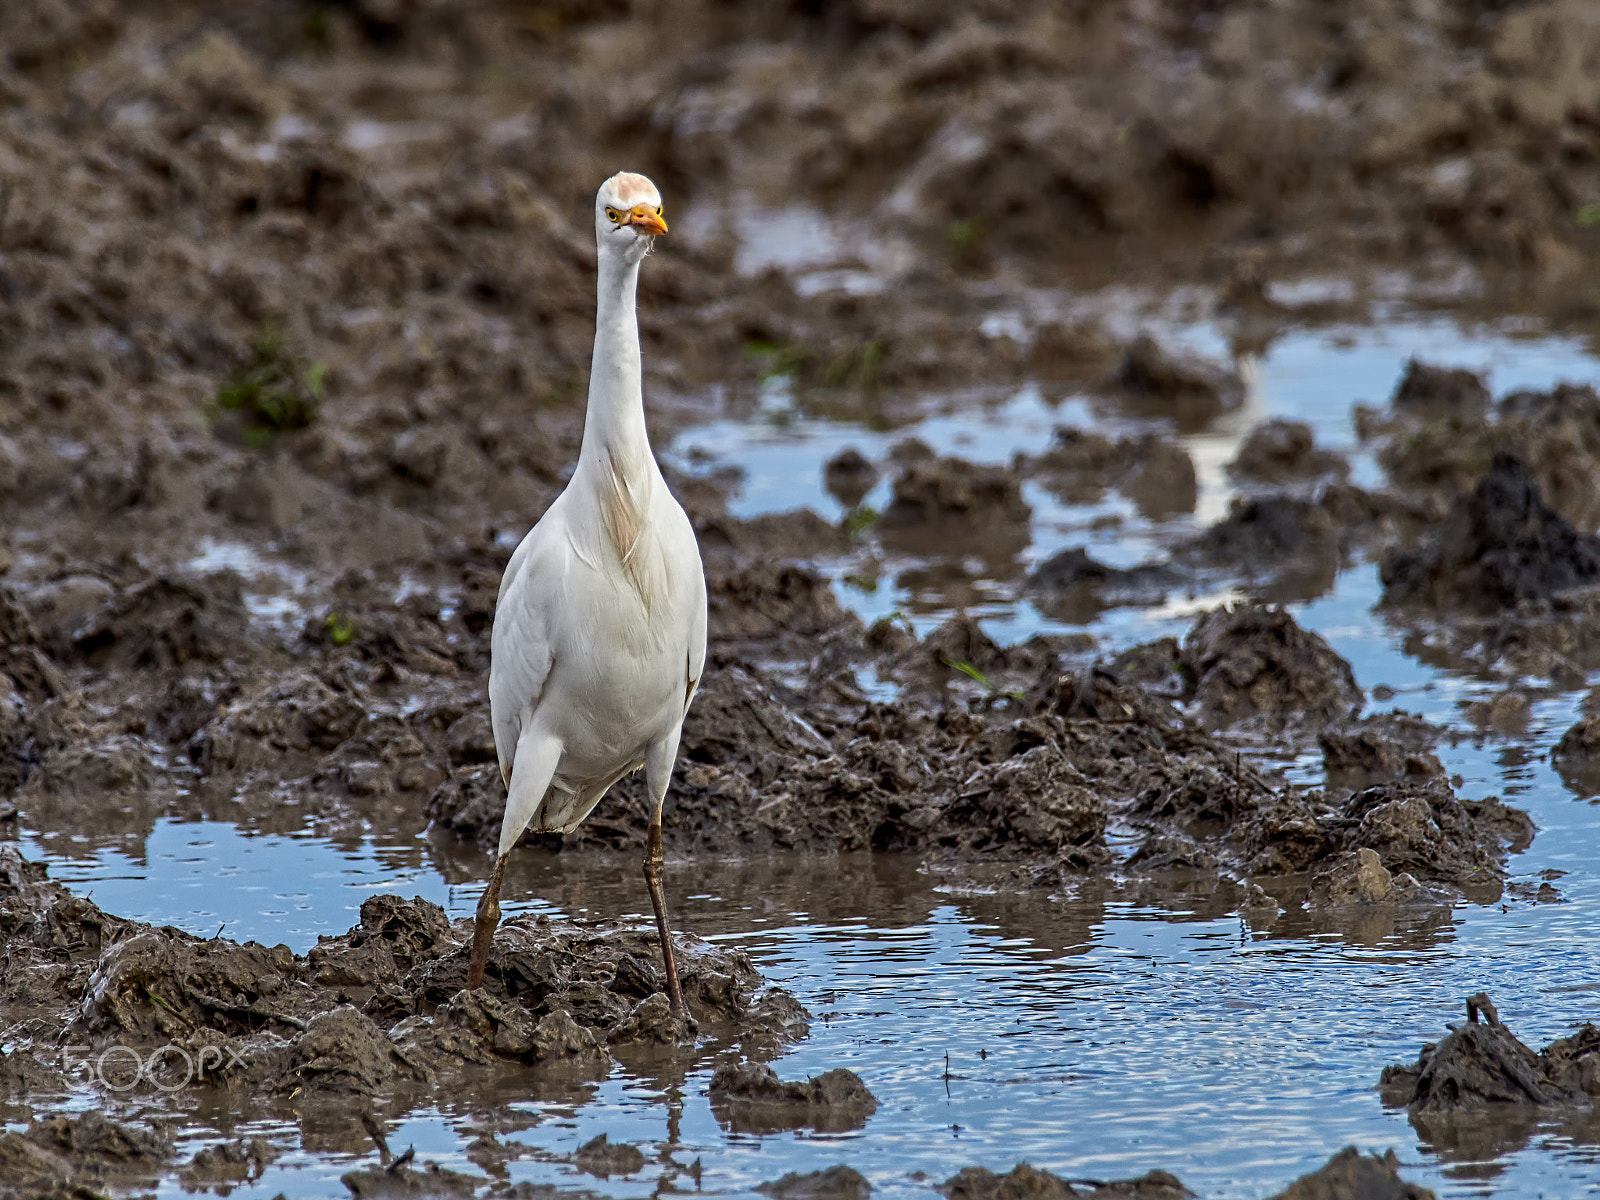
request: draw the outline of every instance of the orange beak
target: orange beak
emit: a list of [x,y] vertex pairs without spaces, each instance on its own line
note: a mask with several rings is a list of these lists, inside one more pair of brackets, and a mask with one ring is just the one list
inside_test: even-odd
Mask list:
[[652,235],[666,234],[669,228],[662,217],[653,207],[641,203],[631,209],[626,220],[622,223],[637,227],[641,232]]

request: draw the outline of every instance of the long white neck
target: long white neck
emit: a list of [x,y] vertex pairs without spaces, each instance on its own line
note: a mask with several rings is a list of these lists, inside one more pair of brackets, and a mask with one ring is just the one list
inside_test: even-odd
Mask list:
[[629,474],[654,467],[646,430],[642,393],[640,349],[636,308],[639,261],[629,262],[622,253],[599,254],[596,329],[579,470],[602,473],[620,470]]

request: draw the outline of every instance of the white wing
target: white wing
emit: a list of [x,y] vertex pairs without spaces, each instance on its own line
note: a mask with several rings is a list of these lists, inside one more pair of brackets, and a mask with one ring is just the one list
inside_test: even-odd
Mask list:
[[[688,650],[688,681],[685,700],[685,713],[702,678],[707,654],[708,620],[708,602],[702,567],[701,569],[695,610],[691,628]],[[698,567],[698,547],[696,562]]]
[[708,614],[708,600],[702,560],[693,527],[681,505],[663,489],[667,537],[662,553],[668,561],[693,566],[693,591],[687,633],[686,658],[686,685],[683,707],[686,712],[702,677],[707,654]]
[[559,499],[517,546],[502,579],[492,630],[489,688],[492,726],[502,779],[509,785],[517,746],[525,719],[533,712],[548,681],[553,657],[552,588],[538,586],[538,580],[560,579],[566,568],[567,541],[564,536]]

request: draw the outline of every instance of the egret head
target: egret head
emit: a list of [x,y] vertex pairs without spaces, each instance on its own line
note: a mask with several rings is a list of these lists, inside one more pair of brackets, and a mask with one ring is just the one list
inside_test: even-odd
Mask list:
[[629,172],[619,172],[605,181],[597,193],[595,215],[597,241],[601,254],[621,253],[630,261],[638,261],[649,249],[655,236],[666,233],[668,227],[663,218],[661,197],[655,185],[645,176]]

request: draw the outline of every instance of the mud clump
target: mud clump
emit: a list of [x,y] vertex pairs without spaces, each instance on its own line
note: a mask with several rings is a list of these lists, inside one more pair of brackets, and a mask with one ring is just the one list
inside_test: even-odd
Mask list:
[[269,949],[253,942],[242,945],[220,939],[204,940],[173,930],[147,930],[118,941],[104,952],[89,979],[80,1017],[91,1030],[112,1030],[142,1042],[161,1036],[183,1039],[199,1027],[223,1027],[235,1033],[281,1023],[303,1028],[303,1021],[288,1010],[308,1010],[312,1000],[309,990],[300,986],[298,965],[286,946]]
[[178,1178],[181,1185],[191,1190],[213,1189],[218,1191],[258,1180],[266,1169],[279,1155],[279,1151],[263,1137],[249,1137],[203,1148],[180,1170]]
[[420,1170],[407,1162],[398,1160],[383,1168],[352,1171],[341,1176],[340,1180],[349,1190],[353,1200],[402,1200],[409,1197],[445,1198],[452,1197],[470,1198],[475,1195],[482,1182],[480,1177],[451,1170],[431,1161],[424,1162]]
[[1446,522],[1429,544],[1415,551],[1392,550],[1383,560],[1380,571],[1386,605],[1416,605],[1489,614],[1515,607],[1521,601],[1548,598],[1558,593],[1600,582],[1600,538],[1580,534],[1568,521],[1544,503],[1538,487],[1519,457],[1501,452],[1475,488],[1455,501]]
[[1122,440],[1119,445],[1134,461],[1117,482],[1117,487],[1147,519],[1156,520],[1193,512],[1198,500],[1198,479],[1192,458],[1187,451],[1160,436],[1151,434]]
[[755,1191],[774,1200],[866,1200],[872,1190],[870,1183],[856,1170],[842,1164],[821,1170],[807,1173],[791,1172],[774,1181],[765,1182],[756,1186]]
[[1371,905],[1386,903],[1404,903],[1417,898],[1419,890],[1418,882],[1409,874],[1395,875],[1385,868],[1377,852],[1366,846],[1356,850],[1344,852],[1319,869],[1312,879],[1309,903],[1316,907],[1341,907],[1352,904]]
[[1318,794],[1282,793],[1243,830],[1250,872],[1270,875],[1322,870],[1327,876],[1313,892],[1330,903],[1402,900],[1414,897],[1416,880],[1485,902],[1499,899],[1507,850],[1523,848],[1532,839],[1533,827],[1527,815],[1492,798],[1477,802],[1460,801],[1443,778],[1383,785],[1359,791],[1337,806]]
[[1028,542],[1031,510],[1022,497],[1019,484],[1010,470],[975,464],[955,458],[911,462],[894,481],[892,498],[876,526],[888,543],[915,553],[950,553],[951,542],[980,548],[985,557],[1020,551]]
[[181,666],[192,662],[217,663],[233,656],[248,640],[246,636],[247,615],[238,576],[214,575],[201,578],[159,577],[124,590],[69,635],[72,654],[97,669],[122,671],[145,668]]
[[63,693],[68,685],[63,673],[50,659],[42,647],[41,639],[29,614],[8,589],[0,587],[0,673],[23,700],[35,703]]
[[1600,713],[1585,716],[1566,730],[1551,751],[1551,761],[1567,787],[1581,795],[1593,795],[1600,791]]
[[935,1188],[949,1200],[1011,1200],[1015,1197],[1035,1197],[1039,1200],[1118,1200],[1191,1200],[1195,1195],[1174,1176],[1164,1171],[1151,1171],[1141,1178],[1108,1182],[1088,1181],[1067,1181],[1023,1162],[1004,1174],[998,1174],[986,1168],[967,1167]]
[[1314,727],[1353,717],[1365,701],[1349,664],[1336,654],[1321,635],[1302,629],[1286,611],[1259,605],[1214,610],[1200,619],[1183,642],[1181,662],[1194,681],[1194,694],[1207,727],[1214,729],[1256,728],[1276,732]]
[[607,1134],[601,1133],[579,1148],[573,1156],[574,1163],[587,1173],[597,1178],[606,1179],[613,1175],[632,1175],[643,1169],[647,1161],[643,1153],[634,1145],[627,1143],[612,1143]]
[[[12,1013],[29,1012],[85,1043],[90,1054],[172,1044],[200,1068],[192,1086],[220,1087],[263,1103],[290,1092],[313,1099],[424,1097],[440,1080],[505,1064],[538,1064],[548,1079],[602,1077],[611,1067],[609,1047],[677,1043],[687,1032],[667,1008],[654,936],[623,929],[587,930],[516,919],[504,923],[494,944],[486,990],[466,992],[467,929],[424,900],[375,895],[362,905],[362,922],[343,936],[324,939],[307,955],[118,920],[60,889],[12,849],[0,846],[0,899],[13,971],[7,972],[5,1000]],[[807,1014],[788,993],[768,988],[746,956],[685,937],[676,941],[686,1002],[708,1028],[774,1048],[805,1035]],[[46,1061],[48,1047],[19,1039],[17,1049]]]
[[1081,547],[1061,551],[1042,562],[1027,579],[1025,589],[1049,616],[1087,623],[1104,610],[1115,607],[1160,604],[1183,580],[1183,575],[1163,564],[1145,564],[1131,568],[1116,568],[1095,560]]
[[[491,949],[484,987],[492,1001],[502,999],[525,1011],[531,1019],[560,1011],[607,1043],[676,1040],[676,1027],[667,1009],[659,950],[652,935],[622,930],[599,933],[515,918],[501,925]],[[718,1025],[745,1023],[749,1032],[790,1040],[804,1032],[807,1015],[786,993],[765,991],[762,978],[743,952],[721,952],[694,938],[675,939],[680,979],[686,1001],[699,1020]],[[440,1003],[458,995],[465,977],[466,956],[457,944],[449,954],[412,969],[409,978],[424,1002]],[[587,1051],[585,1043],[570,1043],[570,1030],[563,1021],[527,1042]],[[489,1025],[503,1021],[490,1004],[481,1016],[464,1006],[457,1023]],[[456,999],[458,1006],[481,1004],[470,996]],[[521,1055],[523,1037],[511,1041]]]
[[1321,1168],[1300,1178],[1283,1191],[1267,1200],[1437,1200],[1435,1192],[1420,1185],[1402,1180],[1399,1174],[1400,1163],[1392,1148],[1383,1155],[1363,1154],[1354,1147],[1346,1147]]
[[1108,382],[1111,388],[1125,396],[1131,406],[1142,412],[1170,416],[1186,432],[1205,426],[1223,413],[1237,407],[1243,402],[1244,388],[1237,376],[1197,356],[1168,351],[1146,334],[1129,344],[1117,369]]
[[1015,464],[1018,470],[1038,479],[1040,483],[1069,504],[1096,503],[1107,489],[1116,489],[1128,497],[1145,517],[1154,520],[1193,511],[1198,497],[1198,481],[1192,458],[1180,445],[1154,433],[1125,436],[1113,441],[1099,433],[1070,426],[1056,427],[1050,445],[1039,455],[1018,454]]
[[1340,455],[1317,447],[1311,426],[1304,422],[1275,418],[1254,426],[1227,469],[1236,478],[1255,483],[1268,483],[1325,478],[1343,479],[1349,473],[1349,465]]
[[1391,400],[1393,407],[1400,411],[1469,416],[1482,416],[1492,400],[1488,388],[1477,374],[1467,370],[1438,367],[1413,358],[1408,360],[1404,374]]
[[840,606],[829,581],[819,573],[799,565],[754,563],[708,580],[708,603],[719,641],[731,647],[756,648],[780,655],[797,639],[807,639],[860,623]]
[[1392,736],[1392,730],[1371,724],[1347,729],[1325,729],[1317,737],[1329,786],[1347,787],[1356,790],[1373,784],[1407,780],[1415,781],[1444,776],[1445,771],[1436,754],[1430,748],[1441,732],[1417,721],[1401,736]]
[[[1518,456],[1537,485],[1544,501],[1582,533],[1592,533],[1600,523],[1600,499],[1591,483],[1600,467],[1600,395],[1592,387],[1563,383],[1545,391],[1519,390],[1490,405],[1487,388],[1476,375],[1413,364],[1392,401],[1388,415],[1359,408],[1356,422],[1364,438],[1377,441],[1377,458],[1395,485],[1405,494],[1447,500],[1473,488],[1503,453]],[[1414,375],[1432,382],[1414,387]]]
[[171,1139],[158,1128],[148,1129],[118,1123],[92,1110],[77,1116],[50,1116],[34,1122],[25,1132],[0,1132],[0,1197],[20,1199],[43,1196],[101,1194],[109,1190],[150,1187],[172,1161]]
[[1341,563],[1340,534],[1323,506],[1304,497],[1289,495],[1259,495],[1233,498],[1225,518],[1174,548],[1174,561],[1219,578],[1244,578],[1259,598],[1275,602],[1315,598],[1331,588]]
[[862,1127],[877,1109],[879,1103],[858,1077],[848,1069],[835,1069],[803,1081],[782,1081],[769,1065],[749,1062],[721,1067],[715,1072],[709,1086],[712,1107],[720,1122],[734,1131],[765,1133],[808,1127],[821,1132],[842,1132]]
[[1423,1047],[1417,1062],[1409,1066],[1393,1065],[1384,1069],[1381,1082],[1386,1103],[1407,1108],[1412,1114],[1439,1114],[1506,1106],[1590,1106],[1600,1099],[1600,1029],[1590,1023],[1534,1053],[1500,1022],[1495,1007],[1482,992],[1466,1000],[1468,1020],[1437,1043]]
[[876,484],[879,478],[879,469],[853,447],[844,450],[827,461],[824,467],[824,481],[827,491],[848,508],[856,508]]

